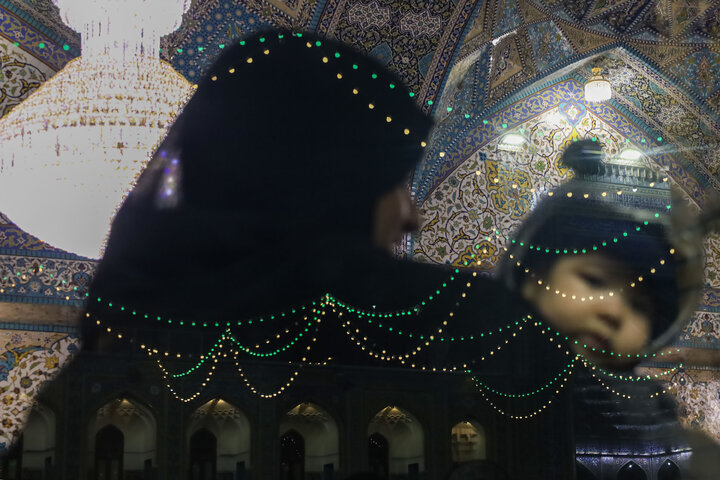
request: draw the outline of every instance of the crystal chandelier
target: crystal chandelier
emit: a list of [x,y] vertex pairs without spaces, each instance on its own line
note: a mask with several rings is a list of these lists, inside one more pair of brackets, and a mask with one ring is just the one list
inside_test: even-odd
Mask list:
[[89,258],[101,258],[112,218],[176,116],[191,94],[192,86],[167,63],[159,59],[160,37],[178,28],[191,0],[53,0],[67,24],[82,34],[82,56],[74,60],[0,120],[0,210],[21,229],[58,248]]
[[609,100],[612,95],[611,85],[609,81],[604,78],[601,74],[601,68],[592,68],[592,77],[585,83],[584,90],[584,97],[586,102],[601,102]]

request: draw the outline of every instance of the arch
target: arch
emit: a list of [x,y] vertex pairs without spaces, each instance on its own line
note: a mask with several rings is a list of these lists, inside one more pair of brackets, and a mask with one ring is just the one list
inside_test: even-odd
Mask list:
[[302,435],[293,429],[284,433],[280,439],[280,476],[281,480],[304,480],[305,476],[305,458],[306,454],[305,447],[305,441]]
[[396,406],[387,406],[375,415],[368,427],[368,436],[378,433],[387,439],[389,454],[389,475],[406,475],[409,470],[416,470],[422,473],[425,469],[424,460],[424,435],[423,428],[417,418],[407,411]]
[[376,432],[368,436],[368,462],[370,470],[381,478],[386,480],[389,476],[389,441],[381,434]]
[[151,411],[140,403],[126,398],[117,398],[107,403],[98,409],[95,418],[90,422],[89,431],[91,449],[89,453],[89,458],[96,459],[95,443],[97,434],[106,427],[111,426],[117,429],[123,435],[123,446],[122,467],[124,472],[131,472],[138,475],[142,474],[148,466],[156,464],[156,422],[155,417]]
[[251,430],[248,418],[240,409],[222,399],[212,399],[201,406],[191,414],[186,436],[188,448],[194,434],[203,429],[211,433],[216,440],[217,445],[216,454],[216,470],[218,475],[232,475],[237,469],[244,470],[250,468],[251,452]]
[[338,470],[340,461],[339,454],[339,435],[337,423],[331,415],[321,407],[313,403],[301,403],[296,406],[286,413],[280,423],[280,434],[283,435],[292,429],[304,439],[305,451],[305,472],[312,473],[318,473],[330,470]]
[[486,460],[486,438],[484,429],[477,421],[467,420],[458,423],[451,428],[451,437],[452,457],[453,463],[459,463],[478,460]]
[[190,439],[189,457],[190,463],[190,480],[215,480],[217,471],[218,442],[216,436],[204,427],[194,432]]
[[662,465],[659,469],[657,476],[657,480],[682,480],[682,474],[679,468],[675,463],[668,459]]
[[42,476],[42,472],[52,464],[55,456],[55,442],[56,420],[54,412],[47,407],[41,404],[37,404],[32,408],[23,432],[22,464],[25,474]]
[[618,472],[617,476],[617,480],[647,480],[647,475],[643,469],[639,465],[632,461],[630,461],[623,466]]
[[579,461],[576,461],[576,480],[596,480],[596,476],[593,474],[589,468]]
[[95,435],[94,444],[94,465],[95,479],[100,480],[119,480],[123,478],[124,442],[124,435],[118,428],[111,424],[103,426]]
[[[625,87],[630,91],[621,95],[629,101],[640,103],[646,92],[644,88],[645,83],[666,95],[680,98],[678,107],[692,122],[693,134],[685,136],[676,134],[677,120],[669,118],[655,119],[657,123],[650,125],[638,123],[635,135],[640,134],[652,138],[662,137],[664,141],[654,145],[645,144],[644,149],[653,148],[652,163],[659,167],[669,166],[668,174],[697,202],[702,203],[701,185],[714,184],[715,188],[719,188],[717,181],[713,179],[716,175],[703,164],[708,161],[700,155],[692,154],[685,158],[670,152],[659,152],[668,140],[677,144],[680,150],[694,152],[705,152],[717,141],[717,137],[711,133],[714,114],[703,101],[699,101],[687,88],[661,73],[642,54],[628,45],[612,43],[582,55],[569,58],[567,66],[555,65],[560,71],[550,70],[514,90],[511,95],[504,95],[494,106],[481,104],[455,109],[446,120],[438,124],[438,130],[432,135],[440,141],[431,142],[415,172],[413,183],[418,205],[422,205],[436,188],[443,181],[461,164],[475,155],[480,147],[469,155],[463,151],[468,143],[481,147],[508,132],[497,129],[481,129],[483,120],[493,125],[510,106],[539,106],[537,93],[552,84],[558,85],[572,82],[581,89],[587,76],[590,58],[608,71],[618,71],[614,66],[618,62],[634,72],[641,82],[628,82]],[[484,82],[465,82],[468,91],[449,90],[442,94],[465,98],[483,97],[484,93],[474,90]],[[517,120],[522,123],[542,112],[527,108],[527,116]],[[489,50],[475,61],[481,63],[487,61]],[[452,98],[441,98],[438,104],[453,104]],[[462,118],[465,113],[472,115],[472,121]],[[579,96],[575,100],[584,104],[583,97]],[[617,94],[610,104],[619,100]]]

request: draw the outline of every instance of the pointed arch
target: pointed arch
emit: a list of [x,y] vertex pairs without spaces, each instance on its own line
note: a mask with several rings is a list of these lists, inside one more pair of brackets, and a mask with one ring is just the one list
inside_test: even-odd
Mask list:
[[661,466],[658,470],[657,480],[682,480],[683,477],[679,467],[675,463],[668,459]]
[[597,480],[596,476],[593,474],[589,468],[579,461],[576,461],[576,476],[577,480]]
[[250,469],[251,455],[251,429],[248,417],[239,408],[220,398],[216,398],[208,401],[191,414],[186,435],[188,448],[190,447],[192,437],[199,431],[204,429],[211,433],[216,440],[216,470],[219,475],[232,475],[237,469],[244,470]]
[[279,434],[283,435],[290,430],[294,430],[304,439],[305,453],[305,472],[312,473],[318,473],[330,470],[337,470],[340,464],[339,447],[339,436],[338,425],[332,415],[320,406],[314,403],[305,402],[297,405],[286,413],[281,421]]
[[459,463],[478,460],[485,460],[487,457],[486,438],[484,429],[479,423],[473,420],[466,420],[458,423],[452,427],[451,432],[452,459],[454,463]]
[[123,439],[122,472],[141,475],[148,465],[156,465],[156,445],[157,425],[155,417],[151,410],[140,402],[123,397],[110,401],[98,409],[89,426],[89,444],[90,448],[88,457],[95,463],[98,454],[96,450],[97,436],[100,432],[105,431],[104,435],[110,435],[109,430],[102,430],[110,426],[119,431]]
[[389,454],[389,475],[407,475],[409,470],[416,470],[421,473],[425,470],[424,439],[424,430],[417,418],[409,412],[397,406],[387,406],[375,415],[369,424],[367,433],[369,437],[377,433],[387,439]]
[[36,403],[29,414],[23,433],[22,463],[24,471],[32,475],[37,474],[39,475],[52,464],[55,458],[55,444],[56,422],[55,413],[48,407],[40,403]]
[[636,462],[630,461],[623,466],[618,472],[617,476],[617,480],[647,480],[647,475],[645,471]]

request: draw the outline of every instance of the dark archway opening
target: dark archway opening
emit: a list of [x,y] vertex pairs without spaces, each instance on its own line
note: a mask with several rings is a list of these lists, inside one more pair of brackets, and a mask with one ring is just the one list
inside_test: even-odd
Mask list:
[[576,476],[577,480],[597,480],[594,474],[584,465],[580,462],[576,460]]
[[682,480],[682,475],[680,470],[678,466],[673,462],[667,459],[660,468],[658,472],[657,480]]
[[95,439],[95,476],[96,480],[122,480],[123,472],[124,437],[121,431],[116,427],[112,425],[107,425],[97,432]]
[[304,480],[305,466],[305,443],[303,438],[299,433],[294,430],[290,430],[281,436],[280,443],[281,450],[280,461],[280,466],[281,480]]
[[217,438],[208,430],[203,428],[194,433],[191,437],[190,442],[190,480],[215,480],[217,469]]
[[370,470],[381,478],[385,479],[389,479],[389,444],[387,439],[382,435],[378,433],[374,433],[368,437],[368,461]]
[[647,480],[647,476],[643,469],[633,462],[629,462],[620,469],[617,476],[617,480]]

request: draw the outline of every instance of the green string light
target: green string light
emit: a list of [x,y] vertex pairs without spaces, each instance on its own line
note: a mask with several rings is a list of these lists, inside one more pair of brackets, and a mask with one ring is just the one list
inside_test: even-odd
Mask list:
[[[499,396],[510,398],[524,398],[533,396],[540,393],[549,388],[555,383],[560,380],[563,374],[568,373],[570,369],[574,368],[576,362],[579,356],[576,356],[573,360],[564,367],[562,371],[558,373],[550,380],[540,387],[525,393],[514,394],[501,392],[485,384],[475,377],[472,377],[478,386]],[[568,378],[565,376],[563,380],[564,381]]]

